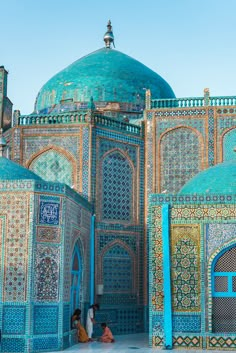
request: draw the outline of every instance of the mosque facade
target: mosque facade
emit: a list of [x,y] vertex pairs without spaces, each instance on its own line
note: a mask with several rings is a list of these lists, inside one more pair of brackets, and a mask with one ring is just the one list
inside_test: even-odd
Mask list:
[[[37,96],[33,113],[29,115],[21,115],[19,110],[12,111],[12,104],[7,95],[7,70],[0,66],[0,117],[2,132],[0,143],[0,178],[1,278],[0,328],[2,352],[37,352],[63,350],[76,343],[76,331],[71,329],[71,316],[75,308],[82,308],[82,322],[90,304],[99,303],[100,309],[96,315],[97,322],[107,322],[115,335],[149,331],[150,345],[154,347],[177,347],[218,349],[236,348],[236,337],[232,314],[236,311],[235,291],[236,265],[234,270],[235,196],[236,97],[211,97],[208,89],[204,90],[203,97],[177,98],[168,83],[157,74],[136,60],[112,48],[114,40],[110,21],[104,37],[105,47],[81,58],[54,76],[42,87]],[[95,334],[99,334],[99,328],[95,327]]]

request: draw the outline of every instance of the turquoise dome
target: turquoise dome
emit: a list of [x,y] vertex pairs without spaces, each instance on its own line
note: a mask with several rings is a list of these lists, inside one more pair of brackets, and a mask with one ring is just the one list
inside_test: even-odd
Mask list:
[[218,164],[203,171],[194,176],[191,180],[186,183],[180,191],[179,194],[236,194],[236,160],[232,160]]
[[0,157],[0,180],[15,180],[28,179],[42,181],[42,178],[41,178],[37,175],[31,171],[8,159],[4,157]]
[[138,107],[144,108],[145,98],[145,89],[150,89],[153,98],[175,98],[173,91],[166,81],[153,71],[138,61],[116,50],[109,48],[103,48],[79,59],[66,68],[55,75],[42,87],[37,97],[34,110],[38,113],[46,113],[54,110],[56,106],[67,103],[70,104],[76,103],[89,102],[92,96],[95,104],[101,102],[114,102],[134,104]]

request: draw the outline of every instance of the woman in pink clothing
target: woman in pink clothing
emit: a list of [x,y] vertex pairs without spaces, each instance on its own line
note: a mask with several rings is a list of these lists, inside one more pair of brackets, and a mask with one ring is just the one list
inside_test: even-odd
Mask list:
[[100,342],[107,343],[113,343],[115,342],[114,338],[110,329],[106,324],[107,323],[102,323],[101,326],[103,330],[103,334],[99,340]]

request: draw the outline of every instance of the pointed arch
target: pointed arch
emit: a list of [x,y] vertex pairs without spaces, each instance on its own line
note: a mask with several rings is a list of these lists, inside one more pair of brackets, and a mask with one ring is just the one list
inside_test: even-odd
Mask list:
[[34,154],[26,164],[26,166],[44,179],[48,181],[59,182],[67,184],[71,187],[77,184],[76,166],[76,162],[73,156],[67,151],[62,148],[55,146],[50,145]]
[[157,175],[158,192],[173,193],[178,192],[187,181],[201,170],[204,168],[203,147],[203,138],[199,131],[191,127],[182,125],[168,129],[163,133],[161,135],[158,142],[158,157],[159,163]]
[[82,286],[83,280],[82,282],[83,274],[83,264],[80,239],[79,241],[79,238],[74,244],[71,260],[71,288],[70,295],[71,301],[70,299],[71,307],[71,314],[73,313],[75,309],[80,308],[83,306],[81,304],[82,300],[81,296],[82,290]]
[[219,333],[222,332],[227,333],[236,331],[235,315],[236,313],[236,245],[235,240],[228,243],[226,243],[211,256],[209,263],[209,295],[212,299],[212,305],[209,309],[209,319],[210,317],[209,327],[210,331]]
[[105,247],[101,253],[100,267],[101,271],[101,282],[104,286],[104,293],[135,293],[135,280],[136,276],[135,269],[136,268],[135,255],[131,249],[122,241],[117,239],[111,242]]
[[220,137],[220,162],[226,161],[232,159],[236,159],[236,150],[235,152],[236,144],[236,130],[235,126],[230,128],[229,128],[223,132],[223,133]]
[[137,206],[135,202],[136,178],[136,172],[133,163],[128,155],[122,150],[118,148],[114,148],[105,153],[100,161],[98,171],[99,176],[98,191],[99,195],[97,198],[99,201],[97,205],[98,213],[98,219],[115,223],[119,222],[132,223],[136,218],[137,213],[136,210]]

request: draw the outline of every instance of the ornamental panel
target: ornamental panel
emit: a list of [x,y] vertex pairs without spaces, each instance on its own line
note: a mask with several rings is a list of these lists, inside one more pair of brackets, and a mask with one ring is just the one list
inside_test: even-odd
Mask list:
[[58,225],[59,223],[59,218],[60,212],[59,214],[60,208],[60,204],[52,201],[44,201],[40,200],[39,217],[39,223],[42,224],[47,224]]
[[117,244],[107,250],[103,257],[103,274],[104,292],[108,293],[115,292],[115,293],[120,292],[131,292],[133,288],[133,274],[132,267],[133,269],[132,259],[128,251],[121,246]]
[[201,148],[199,138],[195,132],[188,128],[183,127],[169,131],[162,137],[160,145],[160,192],[171,193],[175,193],[179,191],[185,183],[201,170]]
[[198,225],[173,225],[171,229],[171,253],[172,273],[171,271],[172,279],[173,301],[172,305],[175,311],[200,311],[200,229]]
[[59,281],[60,249],[56,247],[48,247],[40,244],[37,247],[35,255],[35,284],[34,282],[35,299],[39,301],[57,301],[58,299]]
[[60,228],[56,227],[48,227],[38,226],[37,229],[37,241],[40,242],[46,242],[59,243],[61,234]]
[[236,129],[232,129],[224,135],[223,142],[223,161],[234,160],[236,159],[236,155],[235,151],[236,145]]
[[56,334],[58,330],[58,307],[56,306],[43,306],[39,305],[41,306],[35,306],[34,309],[34,334],[38,335],[45,334]]
[[133,171],[129,162],[127,158],[119,152],[116,151],[107,155],[104,159],[102,163],[102,218],[105,220],[118,220],[131,221],[133,217],[132,218],[133,206]]
[[38,157],[34,159],[30,166],[30,169],[42,178],[47,181],[58,182],[64,183],[70,186],[74,185],[73,184],[73,167],[71,163],[64,155],[53,150],[50,150],[43,153]]

